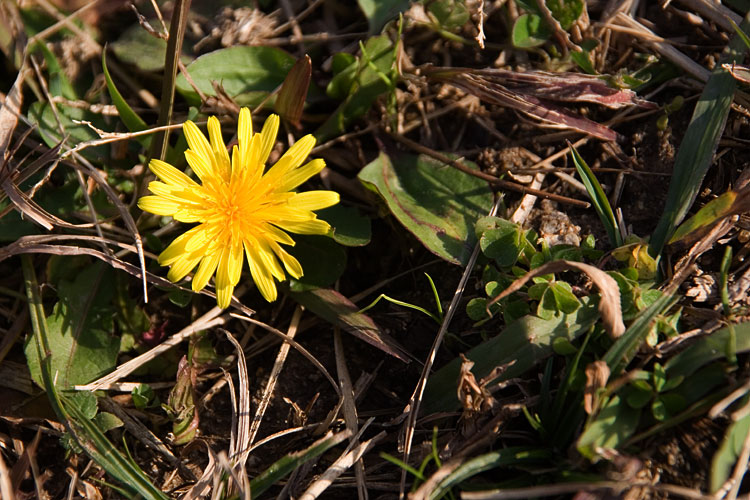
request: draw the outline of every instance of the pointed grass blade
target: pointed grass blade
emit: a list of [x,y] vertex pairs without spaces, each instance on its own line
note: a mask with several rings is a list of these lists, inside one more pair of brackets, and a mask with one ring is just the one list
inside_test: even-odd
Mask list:
[[[664,211],[651,238],[651,252],[654,257],[661,253],[665,244],[670,238],[678,224],[683,220],[699,191],[704,177],[712,163],[714,153],[724,129],[736,87],[736,80],[720,63],[711,75],[695,108],[692,118],[677,154]],[[745,46],[743,39],[739,36],[734,36],[720,62],[726,64],[741,63],[744,56]],[[750,25],[746,17],[741,26],[747,30]]]
[[334,435],[327,435],[314,443],[306,449],[299,452],[288,454],[275,462],[250,482],[251,491],[254,498],[257,498],[271,486],[284,477],[306,462],[322,454],[331,448],[346,440],[351,436],[351,432],[347,430]]
[[598,215],[607,232],[610,244],[616,247],[621,247],[623,243],[622,237],[619,226],[608,199],[596,177],[585,161],[571,144],[571,153],[575,167],[584,185]]
[[[102,66],[107,88],[113,103],[115,106],[122,121],[130,132],[134,132],[141,131],[147,128],[147,125],[139,115],[135,113],[123,97],[117,88],[109,72],[106,61],[106,49],[102,51]],[[149,136],[141,136],[138,139],[144,147],[147,147],[151,139]]]

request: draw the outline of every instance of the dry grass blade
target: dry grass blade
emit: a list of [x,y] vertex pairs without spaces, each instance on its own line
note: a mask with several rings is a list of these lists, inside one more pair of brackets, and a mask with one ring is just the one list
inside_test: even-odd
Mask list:
[[707,69],[697,63],[668,43],[658,40],[654,33],[632,17],[619,12],[614,19],[619,25],[624,26],[632,30],[634,35],[643,39],[643,43],[651,47],[665,58],[695,78],[702,82],[709,81],[710,73]]
[[[306,349],[290,336],[271,326],[248,316],[231,313],[230,316],[259,326],[278,337],[285,343],[294,348],[304,357],[314,365],[324,376],[329,382],[338,395],[340,396],[340,390],[338,385],[330,374],[320,362]],[[244,306],[239,307],[246,313]]]
[[[280,347],[261,400],[257,409],[250,428],[248,442],[248,449],[258,432],[260,425],[273,393],[278,377],[281,372],[289,350],[290,344],[285,342]],[[294,312],[286,335],[289,339],[293,339],[296,334],[302,314],[302,307],[297,307]]]
[[[439,348],[456,311],[481,249],[480,244],[477,243],[468,261],[449,306],[446,311],[443,321],[434,340],[415,389],[404,411],[407,417],[403,430],[403,462],[408,463],[420,407],[429,376]],[[407,470],[402,468],[400,484],[400,498],[404,498],[405,492]],[[498,199],[488,215],[493,216],[497,213],[501,199]]]
[[222,325],[226,322],[227,316],[219,316],[224,311],[218,307],[214,307],[205,314],[183,329],[179,332],[173,335],[160,344],[140,355],[126,362],[119,366],[111,373],[89,384],[82,386],[77,386],[76,390],[87,390],[92,391],[100,389],[120,380],[151,360],[187,339],[191,336],[199,331]]
[[624,333],[625,329],[622,316],[619,288],[616,281],[603,271],[593,266],[579,262],[564,260],[559,260],[544,264],[530,271],[516,280],[506,289],[487,304],[488,315],[491,315],[488,308],[503,298],[517,291],[533,278],[545,274],[561,272],[574,269],[585,273],[600,290],[601,296],[598,307],[601,315],[604,327],[612,338],[618,338]]
[[382,431],[371,439],[361,443],[356,446],[351,450],[347,449],[316,481],[312,483],[304,493],[299,498],[299,500],[313,500],[319,497],[333,482],[337,478],[356,463],[360,462],[363,455],[387,435],[385,431]]
[[[336,327],[334,330],[334,344],[337,372],[341,386],[341,390],[343,403],[344,416],[347,429],[352,432],[352,437],[349,445],[359,447],[359,437],[358,418],[354,392],[346,362],[340,330]],[[362,500],[366,500],[368,495],[365,483],[365,474],[363,462],[358,458],[355,463],[355,473],[357,484],[358,499]]]
[[17,125],[23,99],[22,90],[23,83],[30,70],[26,66],[22,66],[12,87],[5,98],[5,101],[0,109],[0,153],[3,161],[8,161],[8,151],[13,133]]
[[177,468],[183,476],[194,481],[196,479],[192,472],[182,464],[179,458],[175,456],[163,442],[142,423],[128,414],[119,404],[115,403],[112,399],[106,397],[99,399],[99,405],[106,411],[114,414],[122,421],[125,428],[142,443],[147,447],[160,453],[172,467]]
[[210,491],[211,485],[216,483],[215,478],[217,474],[215,455],[208,444],[204,442],[207,450],[208,462],[201,476],[195,484],[182,496],[180,500],[193,500],[206,497]]
[[[248,370],[244,352],[240,344],[230,332],[226,331],[224,332],[237,351],[237,359],[239,386],[239,403],[236,408],[232,407],[236,415],[236,427],[234,426],[230,441],[229,458],[233,461],[235,470],[239,471],[242,475],[243,479],[247,477],[245,473],[245,466],[249,453],[251,442],[250,434],[251,420],[251,407],[250,388]],[[248,490],[248,484],[237,485],[244,491]]]
[[7,467],[3,458],[2,454],[0,454],[0,492],[3,499],[11,500],[15,500],[15,497],[10,477],[9,471]]

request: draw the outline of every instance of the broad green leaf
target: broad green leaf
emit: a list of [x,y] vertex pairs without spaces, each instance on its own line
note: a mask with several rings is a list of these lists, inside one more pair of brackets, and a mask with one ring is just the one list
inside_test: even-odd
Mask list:
[[[286,52],[278,48],[258,46],[237,46],[214,51],[199,57],[186,67],[197,88],[210,97],[216,95],[212,82],[220,84],[229,96],[235,99],[239,105],[255,106],[271,92],[280,86],[295,63],[295,58]],[[177,89],[191,105],[200,105],[200,98],[188,83],[184,75],[180,74],[176,80]]]
[[[599,317],[596,304],[585,298],[583,304],[572,314],[567,315],[563,314],[547,320],[534,316],[525,316],[510,324],[493,338],[478,345],[466,353],[466,357],[475,363],[472,371],[477,379],[487,376],[495,367],[512,363],[494,383],[519,376],[543,359],[553,353],[552,345],[556,338],[565,338],[571,341],[591,327]],[[454,411],[460,404],[456,392],[462,359],[456,358],[440,369],[429,378],[425,392],[422,407],[425,416],[437,412]]]
[[[103,121],[102,116],[83,109],[70,107],[58,102],[56,106],[61,123],[59,125],[51,108],[48,104],[38,101],[29,106],[28,119],[39,126],[38,131],[44,141],[49,147],[53,147],[66,137],[68,146],[76,145],[82,142],[99,139],[98,135],[87,125],[82,123],[76,123],[72,120],[90,122],[97,128],[106,130],[111,126]],[[109,145],[102,145],[81,150],[81,154],[90,160],[99,163],[109,161]],[[59,131],[62,125],[63,132]]]
[[[718,491],[730,477],[738,458],[742,452],[744,446],[744,442],[750,430],[750,415],[747,415],[736,421],[731,423],[721,443],[712,460],[710,475],[710,492],[714,493]],[[745,403],[747,404],[747,398],[744,398]]]
[[520,48],[531,48],[543,45],[551,37],[551,32],[545,22],[539,15],[533,14],[523,14],[517,18],[513,26],[511,38],[514,46]]
[[[724,129],[736,87],[736,81],[729,72],[721,64],[717,64],[702,93],[695,107],[691,121],[680,145],[675,163],[664,210],[651,239],[651,252],[653,256],[660,255],[665,244],[670,238],[690,208],[701,187],[702,181],[713,162],[713,156]],[[744,43],[741,37],[734,35],[719,63],[741,63],[745,53]],[[746,30],[750,27],[750,22],[744,20],[741,27]]]
[[355,247],[367,245],[371,239],[371,222],[369,218],[360,214],[356,208],[339,204],[316,212],[319,219],[327,221],[331,225],[332,231],[331,237],[338,243],[345,246]]
[[579,439],[577,445],[578,451],[587,458],[592,459],[598,455],[597,449],[616,449],[628,439],[635,431],[639,421],[641,411],[633,408],[617,395],[610,399],[598,414],[586,427]]
[[456,264],[466,264],[475,244],[474,225],[478,219],[490,211],[493,200],[492,194],[486,182],[426,156],[400,155],[392,160],[382,152],[379,157],[362,169],[359,175],[360,180],[380,194],[395,217],[431,251],[441,258]]
[[364,46],[365,52],[359,56],[357,64],[353,64],[336,75],[327,88],[328,94],[345,95],[345,100],[314,134],[320,143],[344,132],[352,121],[362,116],[367,112],[378,97],[392,89],[394,85],[389,76],[395,62],[395,50],[393,44],[387,36],[379,36],[368,39]]
[[54,411],[59,421],[64,424],[77,445],[82,449],[101,467],[109,474],[121,482],[128,491],[124,491],[125,496],[140,496],[147,500],[166,500],[168,497],[162,493],[133,461],[125,458],[106,437],[97,424],[80,411],[77,405],[71,403],[70,399],[61,394],[55,385],[57,381],[53,376],[52,365],[53,348],[49,338],[50,330],[45,315],[38,283],[30,255],[21,255],[22,265],[33,333],[29,342],[35,351],[42,383]]
[[327,236],[304,236],[294,235],[296,245],[288,249],[289,253],[296,257],[302,266],[304,274],[300,279],[290,279],[290,290],[296,292],[326,287],[333,284],[343,273],[346,267],[346,249]]
[[396,342],[378,327],[370,317],[359,311],[359,308],[343,295],[331,289],[317,289],[298,293],[292,292],[292,297],[306,308],[330,323],[343,329],[370,344],[403,361],[409,361],[405,350]]
[[[483,253],[488,257],[495,260],[500,267],[510,267],[515,265],[525,247],[525,233],[519,225],[497,217],[491,217],[487,216],[479,220],[477,224],[477,233],[481,234],[480,241],[480,245]],[[482,227],[487,228],[480,233],[479,232]]]
[[350,433],[346,431],[333,435],[329,435],[322,438],[314,443],[306,449],[299,452],[291,453],[278,460],[250,481],[250,488],[253,498],[259,498],[266,490],[306,462],[321,455],[331,448],[339,444],[349,438]]
[[326,87],[326,94],[333,99],[343,100],[348,96],[356,75],[356,70],[358,63],[357,59],[354,55],[347,53],[336,53],[332,58],[332,67],[333,77]]
[[569,314],[575,311],[580,306],[580,302],[573,292],[571,287],[566,281],[556,281],[550,284],[550,289],[553,293],[557,310],[564,313]]
[[[113,321],[114,311],[111,305],[114,289],[110,286],[114,271],[103,263],[94,263],[83,269],[73,281],[62,280],[57,291],[59,299],[50,316],[46,318],[48,340],[51,350],[51,368],[58,387],[68,388],[74,385],[87,383],[104,374],[114,368],[119,348],[119,337],[113,336]],[[25,350],[30,371],[35,382],[42,386],[41,363],[36,347],[30,337],[26,344]]]
[[400,13],[408,9],[410,5],[410,0],[356,0],[366,17],[369,25],[369,33],[372,35],[380,32],[384,25],[389,21],[398,17]]
[[[167,44],[166,40],[154,36],[149,33],[142,27],[136,23],[127,28],[118,39],[110,44],[112,50],[119,60],[132,65],[145,72],[154,72],[163,70],[165,63]],[[191,60],[183,55],[183,62],[186,64]],[[157,21],[156,25],[160,25]]]

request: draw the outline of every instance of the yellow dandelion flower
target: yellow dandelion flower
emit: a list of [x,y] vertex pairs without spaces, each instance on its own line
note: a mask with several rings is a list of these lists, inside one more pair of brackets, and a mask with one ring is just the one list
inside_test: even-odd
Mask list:
[[183,128],[189,147],[185,154],[188,163],[200,182],[194,180],[168,163],[153,159],[148,166],[160,180],[148,184],[152,195],[141,197],[137,205],[144,211],[197,225],[179,236],[160,254],[158,260],[161,265],[170,267],[167,278],[176,283],[198,266],[191,283],[194,291],[202,290],[214,274],[218,307],[228,308],[235,286],[239,282],[245,254],[254,282],[265,299],[272,302],[277,296],[276,280],[285,280],[285,272],[296,279],[303,275],[301,264],[280,245],[294,246],[294,241],[287,233],[326,235],[330,228],[328,223],[318,219],[313,211],[334,205],[340,200],[337,192],[320,190],[297,193],[293,190],[323,169],[326,164],[319,158],[302,165],[316,142],[310,134],[301,138],[267,171],[265,166],[276,139],[280,117],[271,114],[260,133],[253,133],[250,112],[245,107],[240,112],[238,128],[238,145],[233,146],[231,159],[223,140],[218,119],[211,116],[208,121],[208,140],[192,121],[185,122]]

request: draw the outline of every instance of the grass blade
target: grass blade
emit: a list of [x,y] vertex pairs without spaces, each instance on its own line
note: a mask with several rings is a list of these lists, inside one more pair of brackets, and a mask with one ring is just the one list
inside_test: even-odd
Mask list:
[[616,247],[621,247],[623,243],[622,237],[619,226],[608,199],[596,177],[590,168],[574,147],[570,144],[573,161],[598,215],[607,232],[611,244]]
[[329,449],[348,439],[352,433],[348,431],[343,431],[334,435],[329,435],[317,441],[305,450],[287,455],[275,462],[250,482],[251,490],[253,497],[257,498],[272,485],[304,463],[320,455]]
[[47,334],[47,325],[36,275],[30,256],[22,255],[22,264],[33,332],[33,338],[41,360],[41,372],[45,390],[52,406],[60,422],[64,424],[71,435],[81,448],[100,466],[109,474],[120,481],[132,492],[150,500],[166,500],[168,497],[155,487],[135,463],[125,458],[115,447],[93,421],[86,417],[77,406],[66,397],[58,392],[52,379],[50,350]]
[[[141,117],[135,113],[125,100],[117,88],[109,72],[106,61],[106,50],[102,50],[102,64],[103,72],[110,97],[118,112],[121,119],[130,132],[134,132],[141,131],[147,128],[147,125]],[[150,137],[146,136],[142,136],[137,139],[145,146],[150,141]]]
[[603,358],[611,370],[610,380],[614,377],[626,366],[648,334],[653,321],[657,315],[665,311],[676,302],[676,298],[668,294],[664,294],[646,309],[640,313],[638,317],[618,340],[612,345]]
[[[665,209],[651,238],[651,252],[654,257],[660,254],[676,227],[684,218],[698,193],[705,175],[712,163],[713,157],[726,122],[736,87],[736,81],[728,70],[717,64],[694,110],[692,118],[678,152],[668,193]],[[745,45],[740,36],[733,36],[721,63],[741,63],[744,55]],[[750,28],[750,23],[746,17],[742,24],[745,29]]]

